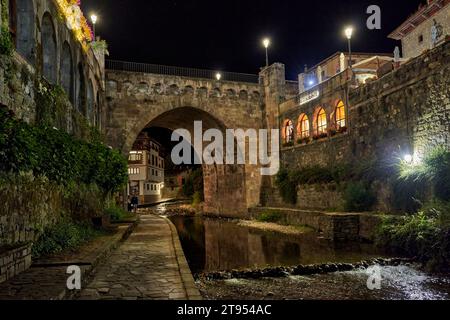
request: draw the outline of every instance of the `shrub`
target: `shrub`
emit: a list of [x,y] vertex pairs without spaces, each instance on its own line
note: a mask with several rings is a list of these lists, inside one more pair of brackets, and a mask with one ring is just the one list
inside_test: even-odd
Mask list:
[[276,184],[278,187],[281,196],[284,202],[291,204],[296,204],[297,200],[297,185],[294,179],[287,169],[281,168],[276,177]]
[[439,200],[446,201],[450,201],[450,152],[447,148],[443,147],[438,147],[433,150],[425,157],[424,162],[426,172],[433,187],[434,194]]
[[272,210],[270,210],[263,212],[257,219],[258,221],[263,222],[271,222],[273,223],[278,222],[281,220],[282,216],[280,212]]
[[368,186],[362,182],[350,182],[347,187],[344,193],[344,210],[351,212],[361,212],[370,210],[374,204],[376,199],[374,195]]
[[127,212],[123,209],[115,205],[113,205],[105,209],[105,215],[110,217],[111,221],[115,221],[115,222],[124,220],[128,215],[128,212]]
[[187,197],[192,198],[194,197],[197,192],[200,198],[200,202],[204,200],[203,179],[203,171],[201,167],[200,167],[193,170],[186,179],[186,180],[182,188],[183,195]]
[[376,244],[387,249],[393,253],[413,257],[427,266],[427,268],[433,271],[449,271],[450,261],[450,226],[448,222],[450,214],[450,204],[437,201],[425,205],[419,213],[402,217],[385,217],[376,234]]
[[202,196],[202,194],[198,191],[196,191],[193,196],[192,206],[193,204],[194,206],[198,205],[203,201]]
[[321,183],[329,183],[334,181],[332,170],[323,167],[317,166],[310,166],[312,167],[307,167],[294,171],[292,175],[294,182],[298,185],[318,184]]
[[127,169],[127,161],[118,151],[112,150],[103,144],[97,138],[89,142],[76,139],[63,131],[45,126],[32,126],[20,120],[14,119],[12,114],[5,108],[0,108],[0,171],[12,172],[31,171],[37,176],[44,175],[50,180],[66,186],[72,184],[98,185],[105,195],[120,190],[122,186],[126,184],[128,178]]
[[33,245],[32,252],[34,257],[44,256],[61,252],[65,250],[73,250],[100,234],[98,231],[94,230],[92,226],[87,224],[77,224],[69,220],[64,220],[51,227],[46,229],[36,242]]
[[435,148],[425,155],[422,163],[415,164],[411,164],[401,160],[397,168],[398,182],[401,185],[410,185],[419,191],[413,195],[423,201],[426,197],[425,190],[427,185],[432,187],[434,196],[440,200],[445,201],[450,201],[450,152],[446,147],[440,146]]
[[407,178],[409,179],[400,179],[394,178],[391,182],[393,194],[392,203],[394,207],[397,211],[411,214],[416,212],[420,209],[421,205],[425,200],[428,187],[427,185],[427,181],[422,180],[418,180],[412,177]]
[[7,26],[1,26],[0,33],[0,54],[3,55],[11,56],[13,52],[14,48],[13,40],[12,39],[11,35]]

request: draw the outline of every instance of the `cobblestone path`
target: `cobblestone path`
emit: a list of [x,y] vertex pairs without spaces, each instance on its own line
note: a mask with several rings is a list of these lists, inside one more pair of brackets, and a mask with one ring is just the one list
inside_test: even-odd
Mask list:
[[201,299],[199,292],[196,288],[191,274],[186,262],[174,227],[167,220],[156,216],[146,215],[141,217],[141,222],[127,240],[102,264],[96,270],[91,281],[81,292],[78,298],[84,300],[115,299],[175,299],[179,300],[192,299]]

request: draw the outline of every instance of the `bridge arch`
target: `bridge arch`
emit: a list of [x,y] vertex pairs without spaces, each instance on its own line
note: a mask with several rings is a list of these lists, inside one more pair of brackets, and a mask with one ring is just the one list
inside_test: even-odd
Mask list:
[[[166,75],[107,70],[106,75],[107,116],[106,134],[108,142],[112,147],[120,150],[126,156],[132,148],[136,139],[143,130],[151,127],[164,128],[171,130],[184,129],[193,132],[194,120],[202,121],[204,131],[214,128],[223,131],[227,129],[260,129],[263,125],[263,113],[259,99],[237,99],[238,92],[244,91],[252,94],[259,93],[260,88],[258,83],[235,82],[226,81],[218,82],[214,79],[192,78]],[[245,216],[248,212],[248,208],[256,206],[260,203],[260,186],[262,180],[259,167],[254,165],[215,165],[213,166],[204,166],[205,208],[208,213],[213,213],[229,216]],[[151,88],[147,95],[138,90],[144,82]],[[226,93],[228,89],[232,89],[236,98],[231,98]]]

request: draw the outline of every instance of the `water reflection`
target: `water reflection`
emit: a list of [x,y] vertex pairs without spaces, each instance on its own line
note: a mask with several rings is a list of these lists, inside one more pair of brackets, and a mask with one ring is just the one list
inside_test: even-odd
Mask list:
[[318,234],[312,233],[296,236],[289,236],[246,228],[229,221],[196,217],[187,217],[175,216],[170,218],[176,227],[178,231],[186,257],[190,265],[192,272],[197,273],[204,271],[212,271],[251,268],[261,268],[269,266],[292,266],[302,264],[311,264],[333,262],[357,262],[368,258],[379,257],[380,254],[369,245],[351,244],[337,244],[318,238]]

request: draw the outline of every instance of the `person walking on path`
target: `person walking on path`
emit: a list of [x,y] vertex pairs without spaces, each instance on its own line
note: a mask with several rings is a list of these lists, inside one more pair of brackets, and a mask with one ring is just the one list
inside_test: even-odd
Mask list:
[[138,197],[134,194],[131,200],[131,203],[133,210],[134,213],[138,213],[137,212],[139,201]]

